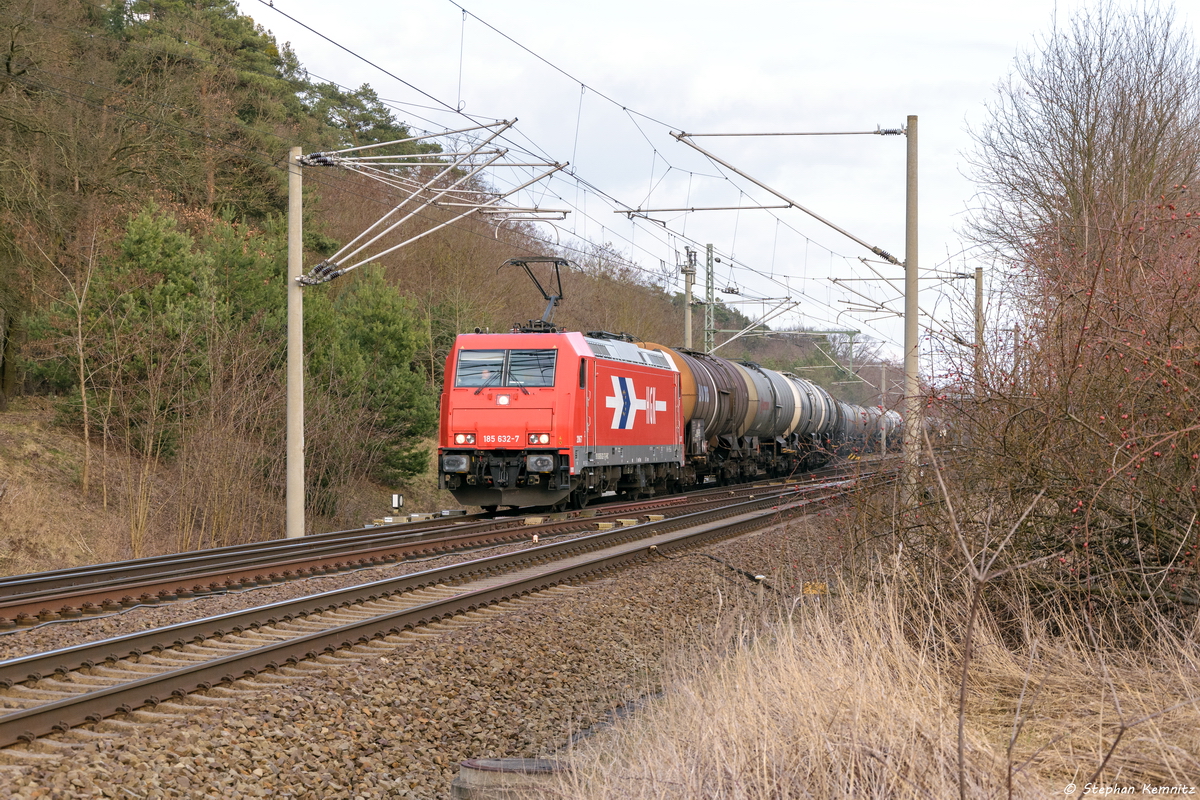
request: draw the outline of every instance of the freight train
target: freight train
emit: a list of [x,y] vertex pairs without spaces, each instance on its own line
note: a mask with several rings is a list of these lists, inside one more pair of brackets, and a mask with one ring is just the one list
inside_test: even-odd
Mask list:
[[630,499],[680,491],[703,484],[723,484],[770,476],[784,476],[821,466],[838,454],[900,444],[901,418],[896,412],[838,402],[822,387],[791,374],[604,332],[565,332],[539,321],[509,333],[459,334],[447,360],[440,408],[439,483],[462,504],[492,510],[502,507],[581,507],[611,492]]

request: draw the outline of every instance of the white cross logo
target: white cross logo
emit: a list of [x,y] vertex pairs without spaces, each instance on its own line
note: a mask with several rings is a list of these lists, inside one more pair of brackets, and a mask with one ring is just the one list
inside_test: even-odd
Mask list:
[[611,376],[614,394],[605,398],[605,406],[615,410],[611,427],[615,429],[631,430],[634,426],[637,410],[646,411],[646,422],[653,425],[656,421],[656,412],[667,410],[667,402],[655,400],[655,387],[648,387],[645,399],[638,399],[632,379],[622,376]]

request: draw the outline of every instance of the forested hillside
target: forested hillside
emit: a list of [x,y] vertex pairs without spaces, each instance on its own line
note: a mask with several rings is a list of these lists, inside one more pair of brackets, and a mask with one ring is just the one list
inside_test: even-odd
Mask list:
[[[282,526],[286,256],[286,155],[293,145],[310,152],[403,139],[410,131],[368,84],[355,90],[312,80],[295,54],[225,0],[0,0],[4,53],[0,82],[0,410],[17,398],[44,397],[54,408],[56,426],[79,437],[82,449],[72,482],[82,504],[117,514],[127,555],[279,536]],[[649,340],[679,344],[683,298],[606,243],[549,244],[524,223],[498,226],[470,217],[332,283],[305,290],[307,503],[311,524],[322,529],[361,524],[371,502],[427,470],[442,364],[456,333],[478,327],[499,330],[540,315],[545,302],[517,269],[499,266],[514,255],[557,255],[573,261],[556,323],[575,329],[624,331]],[[305,268],[361,232],[398,201],[388,188],[341,170],[305,169]],[[726,350],[829,383],[845,377],[834,342],[808,337],[787,343],[748,339]],[[429,208],[396,233],[396,242],[446,221],[450,213]],[[749,322],[724,307],[722,328]],[[875,387],[859,384],[857,400],[875,401]]]
[[[0,326],[3,332],[3,402],[24,393],[54,397],[60,423],[78,431],[85,444],[78,485],[85,501],[117,506],[125,520],[131,554],[275,535],[281,469],[283,334],[286,182],[279,163],[293,144],[310,150],[403,137],[407,133],[367,86],[353,92],[308,80],[295,55],[236,12],[232,2],[3,2],[7,59],[0,83],[0,149]],[[336,515],[338,491],[358,477],[393,482],[425,468],[420,440],[434,422],[434,394],[416,362],[422,328],[409,300],[377,274],[308,297],[311,511]],[[333,240],[313,202],[306,245],[317,254]]]

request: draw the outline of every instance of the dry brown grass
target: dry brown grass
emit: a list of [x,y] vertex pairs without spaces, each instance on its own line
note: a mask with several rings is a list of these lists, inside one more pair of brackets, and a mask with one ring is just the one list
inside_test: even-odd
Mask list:
[[[141,503],[146,531],[144,553],[155,554],[282,536],[284,523],[283,501],[264,490],[247,459],[255,453],[233,441],[205,442],[208,457],[189,467],[163,462],[145,472],[146,462],[121,452],[104,452],[92,442],[90,495],[82,496],[83,441],[77,433],[57,425],[53,403],[45,398],[21,397],[0,415],[0,575],[11,575],[121,560],[134,555],[130,521]],[[335,515],[310,518],[311,529],[318,532],[355,528],[390,513],[390,493],[397,490],[405,495],[405,513],[458,507],[448,492],[437,489],[436,474],[412,478],[405,486],[383,487],[361,480],[350,483],[340,495]],[[224,498],[224,502],[204,503],[202,497]]]
[[[1006,605],[1000,620],[985,605],[974,625],[965,704],[959,704],[971,586],[960,578],[933,585],[913,580],[884,559],[877,566],[876,580],[843,586],[833,596],[802,596],[762,610],[757,625],[718,624],[709,649],[679,658],[659,700],[614,728],[579,744],[568,756],[574,767],[553,796],[579,798],[852,798],[1046,797],[1075,782],[1080,796],[1087,782],[1118,786],[1200,786],[1200,645],[1197,631],[1147,617],[1145,645],[1136,650],[1103,646],[1080,618],[1037,616],[1019,603]],[[957,732],[962,711],[964,746],[960,757]],[[734,609],[728,620],[745,619],[746,609]]]
[[123,538],[124,523],[118,511],[82,502],[79,489],[83,450],[82,442],[76,437],[55,428],[52,424],[54,413],[48,402],[38,398],[19,398],[0,418],[0,574],[17,574],[81,564],[106,562],[119,558],[124,551]]

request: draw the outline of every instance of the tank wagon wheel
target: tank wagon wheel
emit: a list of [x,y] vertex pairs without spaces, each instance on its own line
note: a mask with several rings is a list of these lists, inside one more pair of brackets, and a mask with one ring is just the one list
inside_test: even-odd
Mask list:
[[575,510],[579,510],[587,507],[589,499],[586,489],[580,488],[570,494],[568,499],[569,507]]

